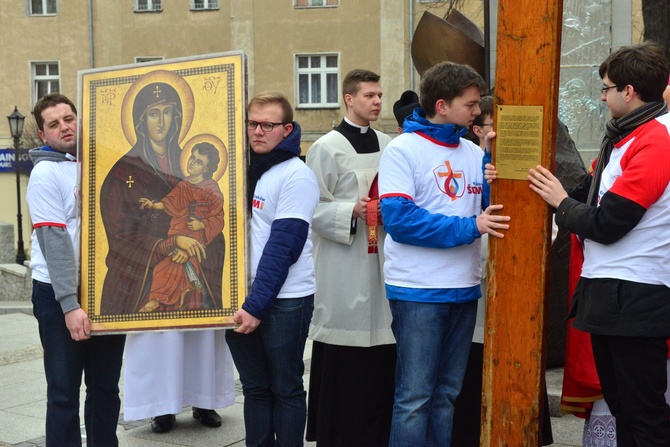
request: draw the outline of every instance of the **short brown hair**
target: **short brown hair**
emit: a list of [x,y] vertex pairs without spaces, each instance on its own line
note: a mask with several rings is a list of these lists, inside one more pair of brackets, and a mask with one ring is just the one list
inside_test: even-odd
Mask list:
[[494,99],[493,96],[482,96],[479,102],[480,114],[475,117],[471,126],[469,127],[468,132],[464,137],[466,139],[480,146],[481,140],[474,132],[472,127],[476,126],[482,127],[483,126],[487,116],[492,118],[493,116]]
[[270,104],[277,104],[282,108],[283,114],[282,124],[293,123],[293,109],[287,97],[282,92],[276,91],[265,91],[254,96],[249,102],[246,110],[247,114],[252,106],[264,106]]
[[493,117],[493,111],[494,103],[493,96],[481,96],[479,103],[480,111],[480,115],[476,116],[473,120],[472,126],[476,125],[478,126],[482,126],[486,117],[488,116]]
[[436,113],[435,105],[437,101],[441,99],[449,103],[455,98],[463,94],[464,90],[472,86],[477,86],[482,94],[485,90],[485,83],[480,75],[474,69],[467,65],[463,65],[451,62],[443,62],[435,65],[425,72],[422,77],[420,83],[420,102],[428,118],[432,118]]
[[354,96],[357,94],[360,88],[360,83],[365,82],[379,82],[380,76],[372,71],[364,69],[354,69],[347,73],[343,81],[342,92],[343,97],[348,94]]
[[44,110],[62,103],[70,106],[75,115],[77,115],[76,107],[70,99],[59,93],[55,92],[43,96],[36,103],[32,112],[39,130],[44,131],[43,125],[45,124],[41,114]]
[[669,71],[662,47],[651,40],[635,45],[621,47],[607,57],[599,67],[599,74],[601,78],[607,77],[616,87],[618,91],[622,91],[626,85],[632,85],[642,101],[646,102],[657,101],[663,101],[663,93],[668,84]]

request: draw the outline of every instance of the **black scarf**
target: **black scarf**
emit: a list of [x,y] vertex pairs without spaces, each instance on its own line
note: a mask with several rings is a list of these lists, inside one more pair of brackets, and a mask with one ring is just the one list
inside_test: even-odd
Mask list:
[[599,189],[603,170],[609,161],[613,147],[641,125],[668,112],[665,102],[652,101],[627,114],[620,118],[610,120],[606,126],[606,132],[602,142],[595,169],[586,204],[595,206],[597,203]]
[[266,154],[260,155],[249,149],[250,157],[250,161],[247,173],[247,189],[248,209],[251,210],[253,203],[253,197],[256,185],[261,176],[267,171],[274,166],[292,158],[298,156],[296,153],[284,150],[274,150]]

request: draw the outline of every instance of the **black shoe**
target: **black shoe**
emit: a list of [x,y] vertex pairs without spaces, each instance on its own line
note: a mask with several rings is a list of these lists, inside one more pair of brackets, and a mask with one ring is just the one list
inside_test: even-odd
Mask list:
[[158,416],[151,418],[151,423],[152,431],[156,433],[165,433],[170,431],[173,427],[175,420],[175,415],[173,414],[164,415]]
[[203,409],[195,407],[192,407],[193,418],[200,420],[201,424],[208,427],[218,427],[222,425],[222,420],[220,416],[216,411],[209,409]]

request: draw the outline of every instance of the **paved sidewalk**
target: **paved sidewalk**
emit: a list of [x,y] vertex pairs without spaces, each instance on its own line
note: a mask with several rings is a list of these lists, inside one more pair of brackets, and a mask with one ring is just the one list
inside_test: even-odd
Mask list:
[[[37,322],[33,317],[24,313],[11,313],[0,316],[0,447],[12,446],[29,447],[45,445],[44,432],[46,400],[46,387],[43,370],[42,353],[37,330]],[[167,434],[153,434],[148,420],[126,423],[121,415],[119,426],[119,439],[121,447],[220,446],[244,447],[243,402],[240,385],[238,380],[236,402],[233,406],[219,410],[223,423],[221,428],[207,428],[192,418],[190,407],[177,417],[175,428]],[[583,421],[572,416],[552,417],[552,427],[556,446],[580,447]],[[548,386],[551,394],[555,394],[555,388],[560,385],[559,371],[549,371],[548,376]],[[304,355],[308,366],[311,353],[311,345],[309,341]],[[306,368],[305,383],[308,383],[309,368]],[[306,446],[315,446],[315,443],[305,443]]]

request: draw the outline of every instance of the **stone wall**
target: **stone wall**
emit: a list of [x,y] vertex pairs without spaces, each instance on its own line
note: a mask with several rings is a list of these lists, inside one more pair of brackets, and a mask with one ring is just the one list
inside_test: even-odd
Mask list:
[[0,264],[6,264],[10,263],[15,262],[16,253],[14,247],[14,225],[4,222],[0,222]]
[[8,223],[0,222],[0,302],[14,302],[19,301],[26,302],[30,302],[31,298],[32,286],[30,271],[27,266],[16,264],[16,255],[14,245],[14,226]]
[[31,301],[32,285],[30,271],[26,266],[22,266],[14,263],[15,264],[0,264],[0,301]]

